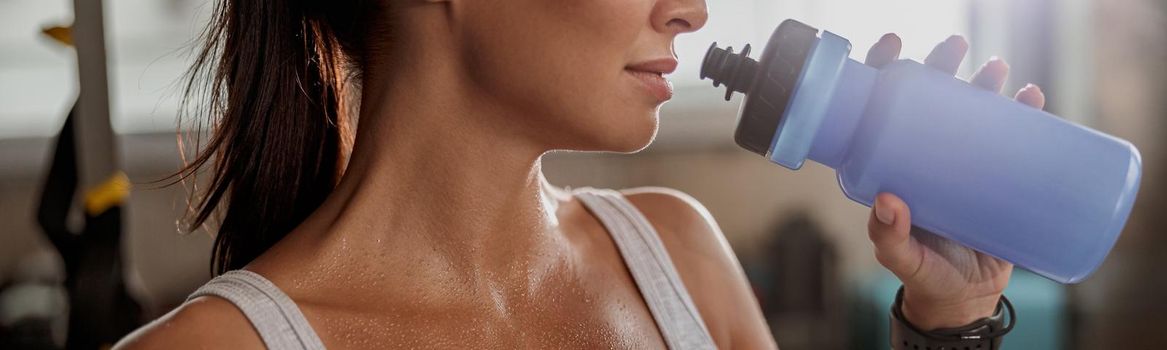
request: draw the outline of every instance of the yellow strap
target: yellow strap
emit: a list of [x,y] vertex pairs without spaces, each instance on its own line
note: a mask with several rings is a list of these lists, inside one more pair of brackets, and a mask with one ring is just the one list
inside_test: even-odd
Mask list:
[[118,171],[110,176],[107,180],[88,191],[85,196],[84,203],[87,214],[92,217],[103,213],[111,207],[119,205],[128,197],[131,188],[131,184],[125,173]]
[[72,30],[72,26],[53,26],[53,27],[42,28],[42,33],[48,36],[57,42],[66,46],[71,47],[73,46]]

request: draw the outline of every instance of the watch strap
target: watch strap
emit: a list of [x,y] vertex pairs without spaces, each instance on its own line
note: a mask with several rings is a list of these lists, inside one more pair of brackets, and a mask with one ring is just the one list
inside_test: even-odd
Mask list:
[[[891,327],[891,345],[893,349],[924,350],[957,350],[970,349],[995,350],[1000,348],[1004,335],[1011,331],[1016,321],[1015,313],[1012,305],[1006,297],[1002,295],[995,312],[992,316],[980,319],[965,326],[924,331],[911,324],[902,313],[903,287],[898,290],[889,316]],[[1009,324],[1005,324],[1005,310],[1009,313]]]

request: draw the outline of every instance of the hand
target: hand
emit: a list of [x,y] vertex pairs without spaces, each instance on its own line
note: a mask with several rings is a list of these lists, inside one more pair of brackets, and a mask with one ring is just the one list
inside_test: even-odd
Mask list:
[[[897,276],[906,287],[901,311],[910,323],[924,330],[962,326],[993,314],[1001,294],[1008,283],[1013,268],[1012,264],[978,252],[921,229],[912,227],[909,208],[901,199],[890,193],[881,193],[876,197],[868,227],[877,260]],[[954,36],[937,45],[924,62],[931,67],[954,75],[967,51],[968,43],[961,36]],[[980,67],[970,80],[971,84],[995,92],[1001,92],[1010,67],[1003,61],[993,58]],[[897,60],[901,47],[901,40],[895,34],[887,34],[867,53],[866,64],[878,68]],[[1039,109],[1043,107],[1045,98],[1039,87],[1030,84],[1016,93],[1016,100]]]

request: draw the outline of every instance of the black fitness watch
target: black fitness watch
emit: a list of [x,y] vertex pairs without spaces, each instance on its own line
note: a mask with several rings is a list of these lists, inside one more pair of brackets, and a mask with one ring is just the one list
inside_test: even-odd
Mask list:
[[[899,350],[962,350],[966,349],[981,350],[996,350],[1000,348],[1004,335],[1011,331],[1016,321],[1015,313],[1012,305],[1006,297],[1002,295],[995,312],[992,316],[982,319],[961,327],[939,329],[931,331],[922,331],[907,321],[902,312],[902,305],[904,289],[902,285],[897,292],[891,311],[890,319],[891,329],[890,337],[892,349]],[[1009,324],[1005,326],[1005,309],[1009,314]]]

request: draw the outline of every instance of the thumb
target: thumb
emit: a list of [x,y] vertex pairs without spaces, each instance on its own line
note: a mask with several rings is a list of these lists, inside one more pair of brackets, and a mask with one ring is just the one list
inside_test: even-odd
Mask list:
[[921,264],[923,257],[920,245],[910,236],[911,226],[910,212],[906,203],[891,193],[881,193],[876,196],[868,226],[870,240],[873,242],[877,260],[902,280],[906,280],[914,276]]

